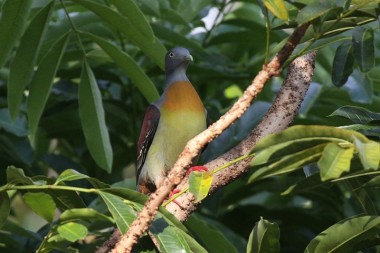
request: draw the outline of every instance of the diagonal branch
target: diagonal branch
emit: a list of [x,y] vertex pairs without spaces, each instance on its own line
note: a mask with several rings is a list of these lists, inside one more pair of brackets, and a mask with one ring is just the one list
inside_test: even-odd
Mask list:
[[[316,55],[315,51],[295,59],[289,66],[287,77],[276,97],[276,98],[268,112],[254,130],[241,142],[229,151],[205,165],[208,169],[213,170],[231,161],[248,154],[253,148],[259,140],[268,135],[279,132],[287,128],[292,122],[298,113],[299,109],[311,82],[313,73]],[[213,193],[225,185],[235,180],[249,170],[249,164],[253,158],[247,158],[236,163],[223,170],[218,172],[213,175],[213,182],[209,194]],[[196,208],[199,203],[195,203],[193,195],[188,191],[175,199],[178,204],[172,202],[165,207],[180,220],[185,221],[188,217]],[[184,189],[188,186],[188,180],[183,180],[177,188]]]
[[205,145],[219,135],[244,113],[246,109],[250,106],[251,102],[263,88],[269,79],[279,73],[284,62],[286,61],[300,41],[310,23],[306,23],[297,28],[289,38],[287,42],[280,52],[259,72],[250,85],[245,91],[242,97],[233,105],[229,111],[207,129],[188,142],[184,150],[171,170],[161,186],[159,186],[155,192],[150,195],[143,209],[139,214],[137,218],[131,225],[128,231],[116,245],[112,252],[131,252],[133,246],[142,235],[148,228],[157,213],[158,208],[169,194],[181,181],[184,178],[186,170],[191,164],[193,159],[197,156]]

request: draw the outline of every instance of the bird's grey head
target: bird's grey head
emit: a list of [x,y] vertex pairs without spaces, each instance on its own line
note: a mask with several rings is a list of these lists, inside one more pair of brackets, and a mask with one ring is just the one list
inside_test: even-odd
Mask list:
[[179,47],[175,47],[167,52],[165,59],[165,71],[167,76],[171,74],[175,74],[172,72],[177,72],[178,70],[181,72],[185,73],[186,70],[189,64],[193,59],[191,55],[187,49],[185,48]]

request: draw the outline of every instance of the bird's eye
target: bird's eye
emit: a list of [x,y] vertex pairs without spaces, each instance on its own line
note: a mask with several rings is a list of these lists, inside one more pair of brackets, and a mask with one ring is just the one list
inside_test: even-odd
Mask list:
[[170,52],[169,55],[169,57],[173,58],[174,57],[174,53],[172,52]]

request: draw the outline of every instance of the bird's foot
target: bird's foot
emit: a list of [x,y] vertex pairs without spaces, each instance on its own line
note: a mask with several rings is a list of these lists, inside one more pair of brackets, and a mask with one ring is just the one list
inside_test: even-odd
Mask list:
[[171,198],[182,191],[179,189],[175,189],[169,193],[168,200],[172,199],[172,202],[179,206],[180,207],[182,206],[175,200],[177,199],[173,199]]

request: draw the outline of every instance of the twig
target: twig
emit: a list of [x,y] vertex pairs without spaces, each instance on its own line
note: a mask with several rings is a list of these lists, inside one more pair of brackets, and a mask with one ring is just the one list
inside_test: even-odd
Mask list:
[[283,64],[293,51],[300,41],[309,25],[307,22],[296,29],[280,52],[260,71],[250,85],[245,91],[242,97],[233,105],[229,111],[207,129],[188,142],[184,150],[171,170],[161,186],[159,186],[155,192],[151,194],[144,207],[136,219],[131,225],[128,231],[116,245],[112,252],[131,252],[133,246],[148,228],[157,213],[158,208],[169,194],[181,181],[184,178],[186,170],[191,164],[192,160],[196,157],[205,145],[219,135],[229,126],[244,113],[246,109],[250,106],[251,102],[263,88],[266,82],[273,76],[278,74]]

